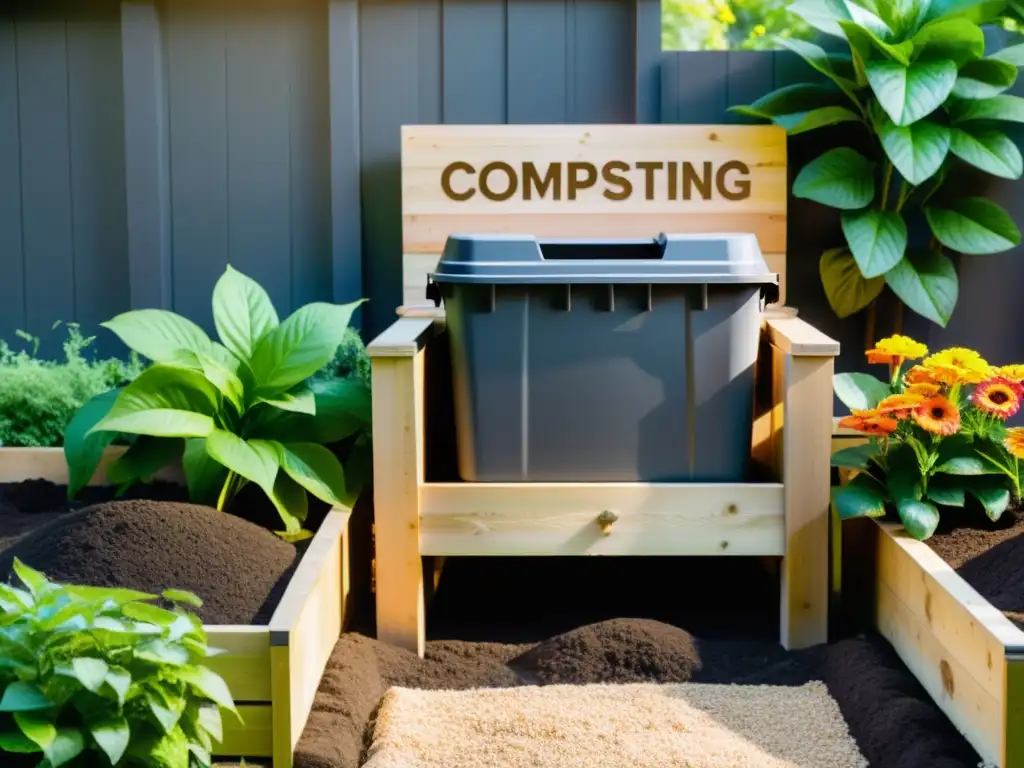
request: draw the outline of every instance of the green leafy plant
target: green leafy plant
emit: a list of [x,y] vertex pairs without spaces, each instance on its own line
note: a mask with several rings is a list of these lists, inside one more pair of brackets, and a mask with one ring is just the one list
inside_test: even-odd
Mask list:
[[198,596],[179,590],[168,590],[161,596],[174,607],[171,611],[153,604],[157,596],[131,590],[57,584],[15,558],[14,570],[22,586],[0,584],[0,752],[40,755],[39,768],[81,765],[141,766],[148,768],[208,768],[214,743],[222,740],[222,710],[238,714],[227,684],[203,663],[205,659],[221,652],[209,647],[201,621],[181,606],[201,606]]
[[86,403],[71,422],[64,440],[70,478],[69,494],[74,495],[95,471],[105,446],[118,434],[138,435],[138,439],[107,471],[108,480],[123,485],[147,478],[171,461],[181,460],[191,499],[225,509],[244,484],[255,483],[274,504],[285,526],[283,535],[293,539],[309,535],[300,525],[307,515],[307,492],[331,504],[351,506],[355,499],[341,463],[326,445],[354,435],[370,421],[370,392],[359,378],[310,379],[333,358],[359,300],[349,304],[310,303],[281,322],[267,294],[257,283],[229,266],[213,290],[213,316],[221,342],[211,340],[196,324],[170,311],[150,309],[127,312],[103,323],[129,347],[155,363],[126,387],[103,394]]
[[[793,183],[793,194],[839,210],[845,243],[822,254],[819,272],[830,303],[838,317],[848,316],[872,304],[886,285],[908,308],[943,327],[948,323],[958,298],[958,276],[947,250],[967,255],[990,254],[1007,250],[1022,242],[1019,229],[1005,210],[986,197],[964,196],[948,180],[957,177],[958,167],[969,166],[996,177],[1018,180],[1024,171],[1024,160],[1018,147],[1000,128],[1001,122],[1024,122],[1024,99],[1004,93],[1013,85],[1024,62],[1024,45],[1017,45],[986,55],[982,26],[1002,19],[1006,2],[973,0],[797,0],[789,10],[823,33],[844,40],[849,53],[828,52],[812,42],[779,38],[780,43],[804,59],[822,80],[783,87],[746,106],[731,107],[735,111],[770,120],[794,134],[847,123],[863,125],[871,148],[867,155],[847,146],[831,148],[803,167]],[[916,220],[931,233],[919,244],[911,242]]]
[[[998,520],[1013,500],[1020,500],[1022,483],[1020,457],[1024,455],[1024,428],[1007,428],[1004,421],[1018,412],[1024,395],[1024,365],[992,366],[972,349],[953,347],[927,357],[927,347],[902,335],[881,340],[867,354],[869,362],[889,365],[889,376],[885,382],[862,372],[835,375],[834,392],[852,411],[838,423],[871,436],[868,443],[833,453],[832,465],[858,471],[848,484],[832,490],[832,503],[841,519],[884,516],[889,510],[896,512],[908,534],[922,541],[932,535],[940,521],[940,508],[964,508],[969,498],[975,499],[992,521]],[[922,363],[907,368],[905,363],[925,357]]]
[[[0,445],[15,447],[56,447],[62,444],[64,431],[75,412],[86,402],[96,395],[133,380],[144,368],[134,353],[127,362],[116,359],[98,359],[87,357],[86,352],[96,337],[83,335],[77,323],[67,323],[67,337],[63,343],[64,361],[54,361],[38,358],[40,339],[23,331],[17,331],[17,335],[31,345],[31,350],[14,351],[5,341],[0,341]],[[61,325],[58,320],[53,329]]]
[[313,380],[328,380],[334,378],[357,379],[363,383],[367,388],[371,388],[371,362],[366,352],[365,345],[358,330],[349,326],[345,332],[331,360],[312,376]]

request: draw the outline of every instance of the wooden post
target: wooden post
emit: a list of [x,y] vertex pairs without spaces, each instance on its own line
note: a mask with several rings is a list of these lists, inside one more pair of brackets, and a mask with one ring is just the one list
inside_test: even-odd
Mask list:
[[781,406],[773,411],[773,431],[781,437],[781,451],[777,452],[779,476],[784,488],[786,546],[781,571],[780,643],[787,649],[798,649],[826,642],[828,638],[829,556],[830,456],[834,358],[839,352],[839,344],[798,318],[770,318],[766,322],[772,344],[776,404]]
[[372,360],[375,533],[376,558],[375,587],[377,614],[377,637],[382,641],[412,650],[422,657],[425,643],[425,612],[423,571],[420,553],[420,487],[423,482],[423,390],[425,351],[423,347],[433,325],[432,318],[401,318],[369,345],[367,351]]

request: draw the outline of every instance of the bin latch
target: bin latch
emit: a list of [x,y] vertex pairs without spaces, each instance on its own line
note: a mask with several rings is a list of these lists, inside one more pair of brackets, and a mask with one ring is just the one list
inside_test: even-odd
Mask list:
[[426,298],[434,303],[435,307],[440,307],[442,300],[442,296],[438,284],[428,278],[427,277],[426,294]]

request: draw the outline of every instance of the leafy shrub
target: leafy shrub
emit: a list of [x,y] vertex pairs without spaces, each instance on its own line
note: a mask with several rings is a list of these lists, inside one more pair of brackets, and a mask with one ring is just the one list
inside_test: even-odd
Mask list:
[[[783,87],[736,111],[773,121],[793,135],[840,124],[858,124],[864,128],[868,156],[849,146],[831,148],[802,168],[793,183],[793,194],[839,210],[844,242],[822,254],[818,269],[831,306],[838,317],[846,317],[872,304],[886,286],[912,311],[945,327],[958,301],[958,275],[947,251],[968,255],[1000,253],[1021,244],[1021,232],[1005,209],[985,197],[965,195],[961,183],[963,171],[973,168],[996,177],[1019,180],[1024,172],[1024,156],[999,123],[1024,121],[1024,98],[1008,94],[1024,61],[1024,43],[986,55],[982,26],[1000,21],[1007,12],[1007,2],[905,0],[800,0],[789,9],[820,31],[844,41],[850,53],[829,53],[811,42],[779,38],[779,42],[803,58],[824,82],[806,82]],[[910,243],[914,222],[931,237]]]
[[332,359],[313,376],[313,380],[319,380],[335,378],[358,379],[369,389],[371,385],[371,362],[366,352],[364,343],[357,329],[348,327]]
[[88,359],[84,353],[96,337],[84,337],[77,323],[68,323],[67,328],[68,338],[63,342],[64,360],[59,362],[37,358],[39,339],[21,331],[17,335],[34,345],[31,351],[14,351],[5,341],[0,341],[0,444],[7,446],[34,447],[53,447],[62,445],[65,428],[76,411],[86,402],[98,394],[133,380],[143,370],[137,355],[133,354],[128,362],[115,359]]
[[[859,470],[848,485],[833,490],[833,502],[841,519],[884,516],[887,507],[895,510],[908,533],[921,541],[931,536],[939,521],[939,506],[964,508],[968,496],[977,500],[993,522],[1000,517],[1014,498],[1020,500],[1022,480],[1019,458],[1024,458],[1024,428],[1007,429],[1004,421],[1018,412],[1024,395],[1024,365],[992,366],[973,350],[953,347],[927,357],[926,346],[901,335],[879,341],[867,354],[869,362],[889,365],[889,378],[885,382],[863,373],[837,374],[833,382],[836,395],[853,411],[838,424],[873,436],[868,444],[840,450],[832,456],[832,465]],[[906,368],[904,363],[922,358],[922,363]]]
[[151,603],[157,596],[130,590],[56,584],[16,559],[13,567],[23,586],[0,585],[0,689],[0,752],[41,754],[40,768],[58,768],[62,765],[128,765],[158,768],[203,768],[210,766],[213,744],[222,740],[222,709],[238,715],[227,684],[202,661],[220,652],[210,648],[200,620],[179,605],[201,605],[200,599],[188,592],[170,589],[162,595],[175,606],[170,611]]
[[306,537],[300,525],[307,515],[307,491],[328,503],[349,506],[355,502],[341,463],[326,445],[354,435],[371,420],[369,389],[358,379],[314,379],[310,378],[334,357],[358,301],[344,305],[311,302],[280,322],[268,295],[257,283],[229,266],[213,290],[213,316],[221,342],[213,341],[196,324],[172,312],[152,309],[127,312],[105,323],[127,346],[155,363],[123,389],[107,392],[87,402],[68,426],[64,441],[70,476],[69,493],[74,495],[95,471],[104,447],[120,433],[139,437],[107,471],[109,481],[122,484],[149,477],[168,462],[181,459],[191,499],[224,509],[245,483],[255,483],[275,505],[289,538]]

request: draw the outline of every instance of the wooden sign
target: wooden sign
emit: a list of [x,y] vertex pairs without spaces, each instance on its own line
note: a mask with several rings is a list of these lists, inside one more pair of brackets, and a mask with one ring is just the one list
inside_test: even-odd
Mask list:
[[405,304],[423,303],[427,272],[435,267],[449,233],[512,233],[551,237],[653,237],[661,233],[755,233],[770,268],[785,277],[787,180],[785,131],[777,126],[579,125],[423,125],[402,127],[402,189]]

